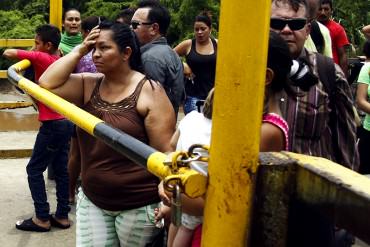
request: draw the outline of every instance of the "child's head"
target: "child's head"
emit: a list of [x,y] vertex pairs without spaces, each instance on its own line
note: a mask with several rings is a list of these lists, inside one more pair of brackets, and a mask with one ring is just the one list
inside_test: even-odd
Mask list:
[[214,88],[212,88],[208,94],[208,95],[204,103],[203,110],[203,114],[206,118],[211,119],[212,119],[213,105]]
[[268,86],[271,92],[275,93],[284,90],[291,91],[290,86],[289,79],[289,75],[291,68],[292,64],[293,64],[288,45],[280,36],[280,35],[274,32],[270,31],[268,55],[266,77],[266,86]]
[[87,36],[94,27],[98,26],[101,22],[106,20],[107,19],[103,16],[89,16],[82,20],[81,25],[81,30],[83,38],[86,38]]
[[45,25],[38,26],[35,31],[36,34],[35,39],[35,50],[44,52],[49,53],[54,53],[58,48],[61,39],[61,35],[59,29],[55,26],[49,24],[45,24]]

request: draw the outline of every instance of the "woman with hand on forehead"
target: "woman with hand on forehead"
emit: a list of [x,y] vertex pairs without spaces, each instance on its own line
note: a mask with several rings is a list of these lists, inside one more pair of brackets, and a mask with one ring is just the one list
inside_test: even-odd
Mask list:
[[186,60],[184,64],[184,74],[188,79],[185,85],[185,90],[186,96],[184,106],[184,113],[186,114],[197,109],[196,103],[200,100],[205,100],[210,90],[214,87],[216,63],[217,47],[217,40],[211,37],[212,23],[211,18],[208,12],[203,12],[197,16],[196,16],[194,24],[194,32],[195,38],[186,40],[177,45],[174,49],[179,56],[184,56]]
[[[140,50],[134,34],[128,25],[118,23],[102,22],[99,27],[92,30],[78,50],[74,50],[54,63],[40,78],[40,85],[62,97],[101,119],[110,125],[128,134],[162,152],[171,151],[170,140],[175,128],[175,116],[173,108],[163,88],[159,83],[148,80],[141,70],[141,61]],[[78,194],[76,237],[78,246],[148,246],[161,230],[154,226],[154,211],[160,201],[157,191],[158,179],[143,167],[135,163],[79,128],[77,128],[77,139],[80,147],[82,188]],[[74,69],[79,60],[93,49],[93,60],[99,73],[87,73],[73,74]]]

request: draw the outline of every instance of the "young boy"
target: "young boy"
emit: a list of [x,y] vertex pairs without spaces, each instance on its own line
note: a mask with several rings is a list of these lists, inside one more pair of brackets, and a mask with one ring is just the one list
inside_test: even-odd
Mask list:
[[[35,216],[29,219],[17,221],[16,228],[24,231],[45,232],[50,230],[51,226],[65,229],[70,227],[70,223],[68,217],[69,208],[68,203],[68,180],[67,165],[70,135],[72,131],[72,124],[61,115],[50,109],[40,102],[37,102],[39,113],[39,120],[41,124],[34,146],[32,155],[26,169],[27,171],[29,186],[34,203],[35,211]],[[39,78],[48,67],[51,64],[59,58],[58,46],[61,38],[60,32],[57,27],[50,25],[42,25],[36,28],[35,45],[33,50],[29,51],[14,49],[8,49],[4,51],[3,56],[7,58],[21,60],[26,59],[30,60],[35,72],[35,79],[37,84]],[[43,174],[49,163],[53,166],[55,175],[57,203],[57,208],[54,216],[50,215]]]

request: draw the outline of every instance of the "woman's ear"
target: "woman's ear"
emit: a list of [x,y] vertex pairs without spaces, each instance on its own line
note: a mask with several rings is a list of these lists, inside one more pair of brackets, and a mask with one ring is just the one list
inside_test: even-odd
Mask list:
[[268,68],[266,70],[266,75],[265,84],[266,86],[271,84],[273,80],[274,76],[274,71],[272,69]]
[[122,55],[123,57],[123,61],[128,61],[132,53],[132,51],[131,47],[127,46],[123,51]]

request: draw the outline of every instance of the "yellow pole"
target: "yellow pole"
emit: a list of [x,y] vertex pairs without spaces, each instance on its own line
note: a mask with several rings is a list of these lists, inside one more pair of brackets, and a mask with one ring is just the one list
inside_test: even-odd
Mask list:
[[258,161],[259,141],[265,78],[270,11],[271,2],[267,0],[229,0],[221,2],[219,41],[217,60],[216,86],[215,91],[211,151],[209,170],[209,185],[207,191],[202,243],[202,246],[221,246],[244,247],[248,243],[251,221],[251,213],[256,172]]
[[50,0],[50,15],[49,20],[50,24],[52,24],[56,26],[62,31],[62,5],[63,1],[61,0]]

